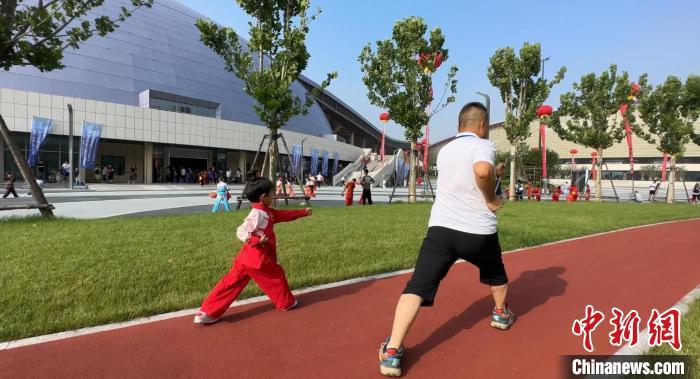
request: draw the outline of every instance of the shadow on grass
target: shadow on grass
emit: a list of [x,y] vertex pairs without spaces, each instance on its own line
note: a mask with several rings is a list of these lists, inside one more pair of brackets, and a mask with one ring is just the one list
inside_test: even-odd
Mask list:
[[[537,307],[543,305],[551,298],[565,294],[568,282],[559,277],[567,270],[563,267],[552,267],[544,269],[525,271],[515,280],[509,283],[508,294],[508,302],[517,317],[521,317]],[[412,348],[403,365],[404,369],[408,370],[419,361],[421,356],[457,335],[463,330],[472,328],[490,314],[493,308],[493,299],[490,295],[482,298],[471,304],[460,314],[447,321],[421,342]],[[517,318],[515,324],[517,328]]]
[[[297,309],[302,308],[330,300],[334,300],[347,295],[351,295],[360,291],[363,289],[372,285],[375,281],[371,280],[358,283],[331,288],[302,294],[296,296],[300,304]],[[274,305],[268,299],[257,306],[240,312],[236,312],[225,316],[220,320],[224,322],[238,322],[269,311],[277,311]]]

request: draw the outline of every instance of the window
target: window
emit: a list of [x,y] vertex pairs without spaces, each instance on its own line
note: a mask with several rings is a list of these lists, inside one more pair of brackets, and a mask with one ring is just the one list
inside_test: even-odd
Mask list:
[[100,168],[111,165],[114,171],[114,175],[120,176],[124,175],[125,165],[125,157],[121,156],[117,156],[101,155],[101,163]]
[[197,106],[189,104],[156,98],[150,98],[150,108],[181,113],[207,117],[216,117],[216,108],[209,108],[201,106]]

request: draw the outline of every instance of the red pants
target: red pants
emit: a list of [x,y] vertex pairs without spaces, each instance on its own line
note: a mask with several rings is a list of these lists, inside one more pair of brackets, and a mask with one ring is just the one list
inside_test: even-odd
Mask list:
[[283,268],[276,262],[270,261],[264,261],[259,269],[252,268],[236,261],[234,261],[233,267],[217,284],[205,299],[201,307],[201,311],[214,318],[220,317],[228,308],[246,286],[251,278],[271,300],[278,309],[285,309],[289,307],[294,303],[295,299],[289,288]]
[[352,206],[353,202],[353,198],[351,195],[350,197],[346,196],[345,201],[346,206]]

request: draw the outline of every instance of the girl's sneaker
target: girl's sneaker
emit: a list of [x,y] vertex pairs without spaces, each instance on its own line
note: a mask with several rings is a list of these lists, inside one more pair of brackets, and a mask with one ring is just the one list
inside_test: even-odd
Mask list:
[[197,311],[194,317],[194,323],[197,324],[209,324],[214,323],[220,320],[220,316],[219,318],[213,318],[201,311]]
[[401,359],[404,353],[404,348],[400,347],[399,349],[389,348],[387,346],[390,339],[388,336],[380,346],[379,353],[380,373],[383,375],[393,377],[397,377],[401,376]]
[[506,330],[514,323],[516,315],[509,309],[507,303],[503,309],[498,309],[494,308],[492,312],[492,317],[491,326],[495,328],[503,330]]

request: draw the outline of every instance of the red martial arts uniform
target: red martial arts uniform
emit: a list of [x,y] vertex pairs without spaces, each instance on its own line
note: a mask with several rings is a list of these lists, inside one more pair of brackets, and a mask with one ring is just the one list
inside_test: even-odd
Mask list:
[[353,203],[353,199],[355,184],[356,183],[351,181],[346,184],[345,189],[345,202],[346,206],[351,206]]
[[561,191],[559,189],[555,189],[552,193],[552,201],[554,202],[558,202],[559,200],[560,194],[561,196]]
[[[213,318],[217,318],[221,316],[246,286],[251,278],[271,300],[278,309],[286,309],[294,304],[295,299],[289,288],[283,268],[277,263],[276,238],[274,231],[274,224],[291,221],[308,215],[307,210],[277,210],[260,203],[254,203],[251,211],[237,231],[237,237],[245,243],[234,260],[232,269],[218,283],[205,299],[200,310]],[[259,243],[263,236],[267,236],[268,240],[263,247]]]
[[539,187],[535,187],[534,190],[534,196],[536,200],[537,201],[541,201],[541,189]]

